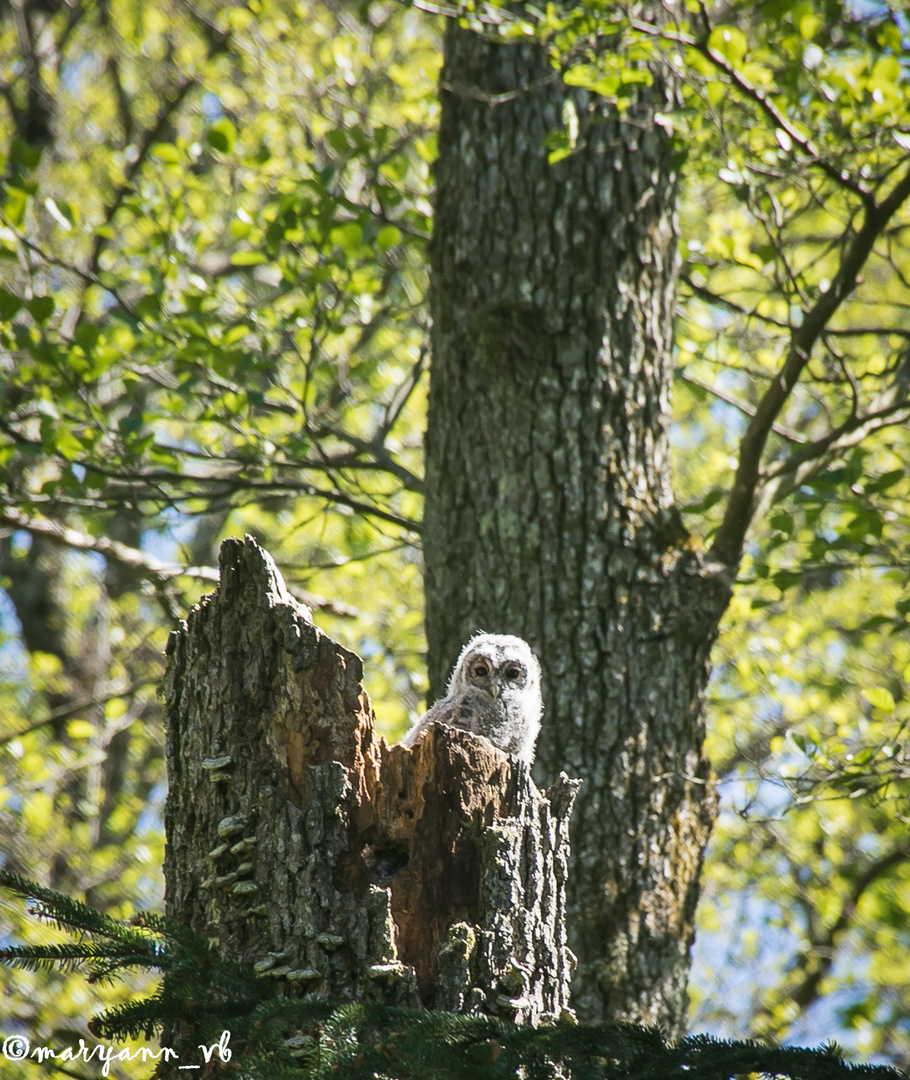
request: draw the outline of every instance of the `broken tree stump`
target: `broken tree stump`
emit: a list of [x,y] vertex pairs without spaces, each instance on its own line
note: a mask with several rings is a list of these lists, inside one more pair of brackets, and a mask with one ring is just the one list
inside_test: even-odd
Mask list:
[[568,1009],[572,962],[564,925],[569,816],[577,784],[562,775],[545,794],[536,789],[527,768],[472,734],[434,727],[411,749],[388,745],[376,733],[369,699],[361,684],[362,662],[313,626],[310,610],[292,598],[270,556],[251,537],[222,544],[220,587],[199,602],[169,641],[166,679],[168,794],[166,813],[167,913],[219,944],[222,953],[282,982],[282,993],[292,997],[315,992],[335,1002],[376,1000],[396,1004],[489,1014],[532,1024]]

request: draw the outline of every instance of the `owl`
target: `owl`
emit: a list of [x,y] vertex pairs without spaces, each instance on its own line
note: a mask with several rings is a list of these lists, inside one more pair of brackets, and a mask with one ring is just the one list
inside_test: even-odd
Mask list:
[[528,644],[520,638],[509,635],[479,634],[469,640],[462,650],[448,685],[446,697],[433,705],[415,724],[402,740],[403,745],[411,747],[430,724],[438,723],[483,736],[498,748],[529,764],[533,761],[542,712],[539,664]]

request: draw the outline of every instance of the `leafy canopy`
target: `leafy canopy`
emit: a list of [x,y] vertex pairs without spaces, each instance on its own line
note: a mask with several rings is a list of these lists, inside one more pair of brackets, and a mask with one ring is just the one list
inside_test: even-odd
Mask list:
[[[426,383],[426,259],[441,19],[390,2],[344,7],[276,0],[229,6],[114,0],[98,5],[41,2],[0,9],[0,88],[5,108],[0,213],[0,567],[9,603],[2,620],[4,743],[1,830],[8,862],[112,907],[156,898],[162,841],[155,822],[164,788],[154,687],[166,626],[211,582],[214,545],[226,532],[257,531],[330,631],[364,653],[381,718],[396,732],[419,710],[423,687],[419,534]],[[686,4],[663,22],[635,4],[448,7],[416,2],[504,41],[538,40],[567,84],[563,126],[546,139],[550,160],[585,151],[579,93],[603,97],[625,115],[659,69],[677,75],[679,100],[660,117],[683,178],[673,431],[678,494],[693,541],[739,567],[739,585],[716,655],[710,729],[725,807],[709,861],[702,930],[743,946],[713,984],[707,960],[695,972],[699,1019],[783,1036],[817,1001],[834,1001],[838,1022],[864,1051],[905,1052],[910,1006],[898,956],[906,954],[907,859],[901,810],[907,789],[908,480],[910,99],[906,13],[887,4],[770,0],[766,3]],[[781,928],[774,972],[749,994],[726,992],[731,970],[747,961],[755,915]],[[41,1006],[38,982],[22,979],[12,1008],[22,1022],[49,1030],[61,1002],[84,1015],[82,993],[66,982]]]

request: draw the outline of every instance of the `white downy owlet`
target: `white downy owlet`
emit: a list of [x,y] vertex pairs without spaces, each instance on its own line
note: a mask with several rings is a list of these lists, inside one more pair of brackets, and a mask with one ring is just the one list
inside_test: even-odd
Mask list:
[[464,646],[449,682],[445,698],[437,702],[418,720],[401,741],[403,745],[412,746],[431,723],[438,723],[483,736],[498,748],[529,764],[533,762],[536,741],[540,728],[542,709],[539,664],[528,644],[520,638],[510,635],[477,634]]

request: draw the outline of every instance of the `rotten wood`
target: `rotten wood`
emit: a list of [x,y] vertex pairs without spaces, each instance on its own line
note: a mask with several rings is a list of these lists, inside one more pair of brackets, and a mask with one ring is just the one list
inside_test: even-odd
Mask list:
[[388,745],[375,731],[372,706],[361,684],[362,661],[314,627],[309,610],[293,599],[269,555],[249,537],[222,544],[220,587],[200,601],[169,641],[166,686],[170,791],[166,811],[167,913],[217,941],[224,953],[278,980],[289,997],[315,992],[336,1001],[365,1000],[487,1013],[532,1023],[568,1010],[572,956],[567,946],[564,920],[569,818],[577,784],[562,775],[545,794],[537,790],[527,768],[473,735],[435,727],[411,749]]

